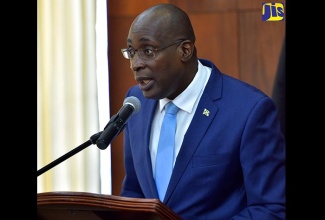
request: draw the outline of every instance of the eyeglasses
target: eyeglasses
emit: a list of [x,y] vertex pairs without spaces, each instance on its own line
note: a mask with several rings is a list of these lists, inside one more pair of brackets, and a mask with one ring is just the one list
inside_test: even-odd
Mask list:
[[132,48],[125,49],[121,49],[121,51],[123,55],[126,59],[133,59],[136,53],[137,52],[140,58],[148,60],[149,59],[151,59],[155,57],[155,52],[161,50],[162,50],[171,46],[175,44],[177,44],[182,42],[185,40],[178,40],[173,43],[164,47],[154,49],[149,47],[148,48],[144,48],[138,49],[137,50]]

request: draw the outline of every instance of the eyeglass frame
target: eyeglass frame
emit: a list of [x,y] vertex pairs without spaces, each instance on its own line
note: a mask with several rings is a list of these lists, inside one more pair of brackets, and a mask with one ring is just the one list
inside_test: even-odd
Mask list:
[[[185,41],[185,39],[179,39],[171,44],[166,46],[154,49],[141,48],[139,49],[127,48],[121,49],[121,51],[123,55],[124,58],[129,59],[133,59],[137,51],[139,57],[145,60],[149,60],[150,59],[155,58],[156,51],[159,51],[167,48],[179,43],[181,43]],[[150,50],[152,50],[153,56],[151,57],[147,57],[144,52],[145,49]],[[134,52],[134,56],[132,57],[131,58],[130,51],[133,50]]]

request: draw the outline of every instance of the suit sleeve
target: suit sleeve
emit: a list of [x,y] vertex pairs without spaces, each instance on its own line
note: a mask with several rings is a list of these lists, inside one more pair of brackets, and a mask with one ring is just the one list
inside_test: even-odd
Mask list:
[[[145,197],[141,189],[136,173],[134,165],[134,162],[131,150],[131,147],[129,137],[129,132],[128,125],[126,125],[123,132],[124,144],[123,143],[124,151],[124,160],[125,176],[123,180],[121,191],[120,195],[122,196],[136,198],[143,198]],[[131,89],[127,92],[126,97],[132,96],[131,95]]]
[[275,106],[273,102],[270,98],[264,97],[255,106],[252,110],[246,124],[243,135],[240,152],[240,157],[247,196],[247,208],[236,216],[232,218],[233,220],[246,219],[285,219],[285,141],[281,131]]

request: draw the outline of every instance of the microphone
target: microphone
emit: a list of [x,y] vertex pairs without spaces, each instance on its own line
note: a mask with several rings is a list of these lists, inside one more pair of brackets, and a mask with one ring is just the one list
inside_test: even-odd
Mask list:
[[99,148],[103,150],[107,148],[107,147],[111,142],[124,128],[128,120],[133,114],[138,112],[141,108],[141,104],[138,98],[133,96],[132,96],[125,98],[122,108],[119,110],[117,114],[113,116],[105,127],[104,130],[97,140],[96,144]]

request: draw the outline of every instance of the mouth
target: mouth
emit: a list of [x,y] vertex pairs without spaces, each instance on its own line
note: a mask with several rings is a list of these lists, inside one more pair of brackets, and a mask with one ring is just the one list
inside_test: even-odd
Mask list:
[[152,78],[141,77],[137,77],[136,80],[139,84],[140,89],[142,90],[146,90],[150,89],[151,85],[152,87],[153,82],[154,82]]

